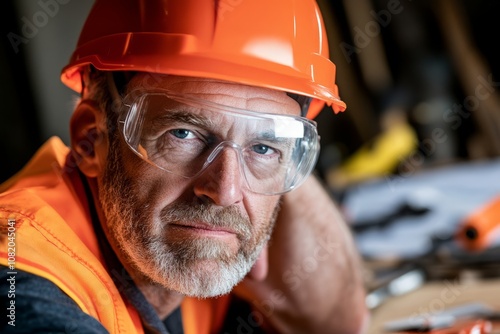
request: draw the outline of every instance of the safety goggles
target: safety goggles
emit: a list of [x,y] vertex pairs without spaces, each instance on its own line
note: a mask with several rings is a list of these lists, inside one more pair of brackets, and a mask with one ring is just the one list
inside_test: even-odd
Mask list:
[[119,120],[124,138],[129,147],[142,159],[164,171],[187,178],[194,178],[201,174],[226,150],[234,150],[238,161],[239,171],[244,179],[244,185],[252,192],[267,195],[278,195],[297,187],[309,176],[317,160],[319,149],[319,139],[316,127],[316,123],[305,118],[279,114],[262,113],[235,108],[194,97],[165,90],[143,92],[132,92],[124,98],[126,111],[122,112]]

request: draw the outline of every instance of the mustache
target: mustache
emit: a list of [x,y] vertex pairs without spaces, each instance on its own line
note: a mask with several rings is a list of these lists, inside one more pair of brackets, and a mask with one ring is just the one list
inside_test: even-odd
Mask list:
[[249,240],[252,235],[252,225],[249,219],[244,217],[236,207],[229,207],[217,208],[212,205],[200,203],[192,203],[188,204],[184,203],[176,203],[168,206],[161,210],[160,217],[162,221],[170,223],[177,222],[200,221],[213,227],[229,229],[235,231],[239,238],[243,240]]

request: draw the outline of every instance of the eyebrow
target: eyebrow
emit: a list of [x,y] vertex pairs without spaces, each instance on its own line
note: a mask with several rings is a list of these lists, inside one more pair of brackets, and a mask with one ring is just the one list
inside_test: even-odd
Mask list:
[[158,125],[163,125],[167,123],[174,122],[186,123],[207,128],[211,128],[215,126],[215,122],[209,118],[198,115],[196,115],[186,111],[180,110],[165,109],[166,113],[154,119],[153,126]]
[[[220,124],[210,118],[194,114],[190,112],[173,108],[164,108],[165,113],[153,120],[153,128],[165,126],[165,124],[178,122],[197,126],[207,130],[216,128],[220,128]],[[284,144],[287,146],[291,146],[291,138],[283,137],[277,137],[274,130],[269,129],[262,131],[249,133],[253,140],[262,140],[279,144]]]
[[254,133],[254,139],[257,140],[261,140],[266,141],[280,145],[284,145],[284,146],[289,148],[293,146],[293,142],[294,142],[293,138],[279,137],[275,137],[275,132],[273,131],[266,131],[264,132],[258,133]]
[[266,140],[275,142],[281,140],[275,137],[275,131],[271,130],[266,130],[268,131],[258,132],[253,132],[252,135],[255,139],[260,140]]

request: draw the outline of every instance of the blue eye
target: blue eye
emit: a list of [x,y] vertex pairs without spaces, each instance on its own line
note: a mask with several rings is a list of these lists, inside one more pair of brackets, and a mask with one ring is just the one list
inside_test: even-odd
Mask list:
[[184,129],[173,129],[175,130],[170,130],[170,133],[176,137],[180,139],[188,139],[195,138],[195,136],[192,131],[191,131]]
[[259,154],[265,155],[267,154],[271,154],[275,151],[273,149],[266,145],[261,144],[257,144],[252,146],[253,151]]

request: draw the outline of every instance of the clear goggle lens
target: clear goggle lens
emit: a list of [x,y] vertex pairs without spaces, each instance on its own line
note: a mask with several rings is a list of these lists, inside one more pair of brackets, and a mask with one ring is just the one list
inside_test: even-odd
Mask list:
[[268,195],[282,194],[300,185],[311,172],[317,160],[319,149],[319,140],[315,123],[304,118],[286,115],[255,112],[227,106],[186,95],[163,90],[139,94],[132,92],[125,98],[127,110],[121,114],[120,122],[125,141],[138,156],[164,171],[188,178],[192,178],[202,173],[225,149],[234,149],[237,153],[240,169],[249,190],[256,193]]

